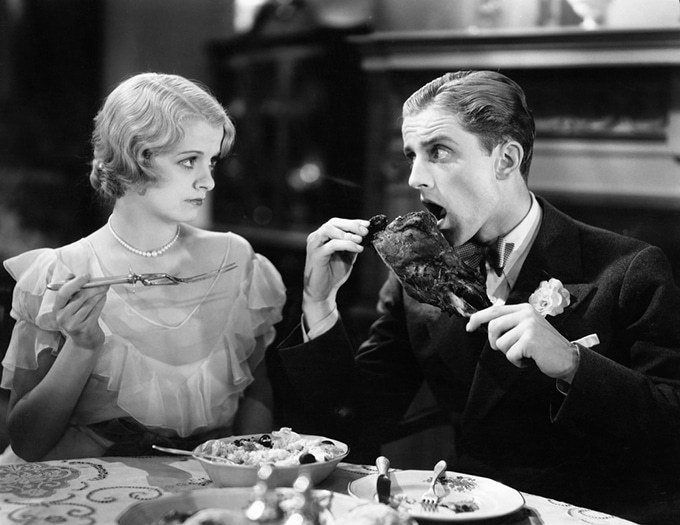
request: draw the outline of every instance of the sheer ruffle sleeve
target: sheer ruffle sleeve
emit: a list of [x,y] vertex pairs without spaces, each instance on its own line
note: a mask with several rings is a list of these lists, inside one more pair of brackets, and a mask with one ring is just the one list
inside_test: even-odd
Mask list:
[[61,280],[69,278],[72,273],[57,256],[56,250],[51,249],[40,249],[30,251],[4,261],[4,266],[16,282],[13,294],[11,315],[16,322],[6,354],[2,364],[4,369],[0,386],[11,390],[15,371],[19,368],[33,370],[37,368],[37,356],[46,349],[57,351],[63,343],[64,338],[57,328],[56,321],[52,311],[56,292],[47,290],[46,285],[53,280]]
[[[253,371],[264,357],[266,348],[275,338],[275,324],[281,320],[283,306],[286,299],[285,288],[278,272],[266,258],[252,252],[251,247],[231,246],[229,260],[238,262],[238,270],[221,275],[204,297],[196,298],[197,309],[185,320],[175,326],[162,326],[128,306],[117,308],[118,297],[114,295],[106,303],[116,310],[116,316],[102,315],[106,339],[105,347],[95,373],[106,384],[106,392],[116,392],[115,404],[138,421],[150,427],[172,429],[181,436],[187,436],[200,430],[232,425],[243,391],[253,382]],[[82,415],[85,421],[93,419],[96,414],[88,415],[84,404]],[[97,385],[92,388],[105,395]],[[103,415],[100,409],[97,414],[100,419]]]
[[[286,299],[284,286],[279,274],[270,261],[258,254],[254,254],[251,279],[242,283],[240,292],[227,324],[234,329],[225,331],[225,337],[227,341],[227,348],[234,349],[231,353],[232,361],[238,364],[233,374],[235,384],[253,380],[249,370],[254,369],[264,357],[266,347],[274,340],[275,334],[274,325],[282,319],[281,312]],[[247,340],[247,344],[238,344]]]
[[[111,286],[99,322],[105,336],[105,342],[72,416],[72,424],[86,425],[120,417],[131,416],[144,425],[176,432],[179,436],[187,436],[200,430],[230,427],[244,391],[252,382],[254,369],[263,360],[266,348],[275,338],[275,325],[281,320],[286,294],[281,276],[269,260],[255,252],[246,240],[234,234],[211,233],[199,238],[193,254],[197,261],[209,261],[216,266],[235,261],[236,269],[206,281],[184,286],[140,287]],[[52,310],[56,293],[45,288],[48,282],[86,273],[96,277],[105,275],[93,247],[86,239],[65,247],[30,252],[4,262],[16,281],[12,314],[17,320],[5,361],[2,387],[11,389],[16,368],[36,369],[38,354],[48,348],[58,350],[65,340],[57,328]]]

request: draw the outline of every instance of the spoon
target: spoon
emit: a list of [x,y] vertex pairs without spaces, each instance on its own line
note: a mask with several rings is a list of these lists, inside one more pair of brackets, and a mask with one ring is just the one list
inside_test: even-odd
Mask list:
[[154,444],[151,447],[159,451],[173,454],[204,458],[204,459],[217,460],[220,462],[233,463],[225,457],[196,452],[180,449],[171,448],[158,446]]

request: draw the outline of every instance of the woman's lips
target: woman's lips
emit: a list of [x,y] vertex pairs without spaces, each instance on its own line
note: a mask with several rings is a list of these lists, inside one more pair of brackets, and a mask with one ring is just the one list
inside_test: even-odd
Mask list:
[[189,199],[187,202],[197,206],[202,206],[204,202],[204,199]]

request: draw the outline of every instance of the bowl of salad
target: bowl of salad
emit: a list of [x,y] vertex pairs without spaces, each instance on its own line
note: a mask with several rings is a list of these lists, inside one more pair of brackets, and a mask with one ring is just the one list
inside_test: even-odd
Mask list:
[[[207,441],[192,450],[216,487],[236,487],[253,486],[258,480],[258,472],[261,466],[270,463],[273,467],[273,481],[278,486],[291,486],[301,473],[305,473],[310,477],[312,484],[316,485],[328,477],[340,461],[348,455],[350,447],[342,442],[321,436],[297,433],[285,427],[270,433],[233,436]],[[209,460],[205,455],[212,456]]]

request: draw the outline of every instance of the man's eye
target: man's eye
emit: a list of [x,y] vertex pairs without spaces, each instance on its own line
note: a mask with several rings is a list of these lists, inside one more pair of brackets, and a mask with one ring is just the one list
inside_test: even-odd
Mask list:
[[434,161],[435,160],[441,160],[449,157],[450,152],[447,149],[440,147],[436,146],[432,148],[431,155]]
[[410,166],[411,165],[414,163],[415,158],[415,154],[411,152],[409,152],[404,154],[405,158]]

